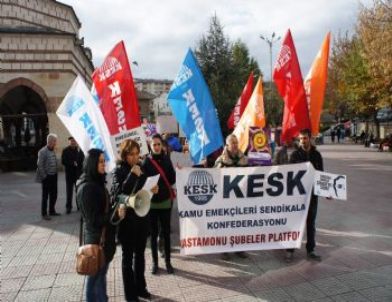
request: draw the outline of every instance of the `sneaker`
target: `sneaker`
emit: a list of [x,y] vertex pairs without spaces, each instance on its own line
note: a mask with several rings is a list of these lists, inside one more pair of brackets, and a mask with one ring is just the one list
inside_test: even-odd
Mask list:
[[42,215],[42,219],[45,220],[49,221],[50,220],[52,219],[47,215]]
[[151,293],[149,293],[147,289],[142,290],[144,291],[139,291],[138,293],[138,297],[140,297],[146,299],[150,299],[151,297]]
[[229,253],[222,253],[221,255],[221,259],[226,261],[230,260],[230,256]]
[[313,250],[311,253],[310,251],[307,255],[307,257],[309,260],[320,261],[321,261],[321,256],[316,254]]
[[151,271],[151,272],[153,275],[157,275],[158,273],[158,265],[154,264],[153,265]]
[[71,213],[71,209],[67,209],[66,212],[66,214],[70,214]]
[[244,259],[248,258],[247,254],[245,252],[239,251],[241,252],[235,252],[236,255],[240,258]]
[[174,269],[172,265],[170,264],[172,263],[167,263],[166,265],[166,269],[168,274],[174,274]]
[[294,252],[288,251],[286,251],[285,259],[286,263],[291,263],[293,260],[294,256]]

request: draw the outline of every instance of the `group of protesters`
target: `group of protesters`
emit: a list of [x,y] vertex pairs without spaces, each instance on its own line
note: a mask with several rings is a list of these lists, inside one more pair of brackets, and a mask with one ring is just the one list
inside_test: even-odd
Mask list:
[[[165,267],[168,274],[174,274],[174,269],[171,262],[171,245],[170,234],[171,214],[174,197],[172,186],[176,181],[175,170],[168,154],[173,147],[173,141],[168,143],[168,137],[156,134],[151,137],[149,144],[149,155],[141,157],[139,144],[135,140],[127,139],[120,146],[120,157],[113,172],[110,193],[106,186],[105,162],[104,151],[90,148],[85,159],[73,137],[69,137],[69,146],[64,149],[62,155],[62,163],[65,167],[66,181],[66,214],[72,213],[73,192],[76,186],[76,196],[77,208],[81,210],[83,237],[81,241],[85,244],[97,244],[104,243],[105,264],[96,275],[87,277],[86,290],[86,301],[107,301],[106,284],[106,275],[116,249],[116,234],[122,250],[122,274],[126,301],[137,301],[141,298],[149,299],[151,295],[147,288],[145,277],[145,250],[149,235],[151,239],[152,265],[151,274],[159,274],[158,255],[158,237],[163,238]],[[57,142],[57,135],[49,134],[47,138],[47,145],[38,152],[37,178],[42,184],[42,218],[49,221],[51,216],[61,215],[55,210],[57,195],[57,163],[54,149]],[[299,133],[299,144],[289,157],[287,144],[283,144],[276,153],[274,159],[275,165],[310,161],[317,170],[323,170],[322,156],[311,142],[311,134],[308,128]],[[224,148],[208,156],[199,164],[195,166],[208,168],[243,167],[248,166],[247,156],[238,148],[238,139],[233,133],[226,138],[226,143]],[[160,175],[158,182],[151,190],[151,208],[146,216],[140,217],[134,209],[118,202],[121,195],[132,195],[141,189],[149,176]],[[306,247],[308,259],[320,261],[321,257],[315,253],[315,224],[317,212],[317,196],[312,194],[306,223],[307,233],[307,242]],[[293,260],[294,250],[286,250],[285,260],[289,263]],[[235,252],[239,258],[248,258],[246,252]],[[120,221],[118,228],[112,223],[113,217]],[[221,259],[226,260],[230,259],[230,255],[224,252]],[[47,210],[49,197],[49,213]],[[177,148],[182,145],[174,144]]]

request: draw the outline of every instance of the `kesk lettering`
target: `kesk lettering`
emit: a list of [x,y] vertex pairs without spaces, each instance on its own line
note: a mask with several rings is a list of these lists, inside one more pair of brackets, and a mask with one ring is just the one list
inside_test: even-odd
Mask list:
[[223,180],[223,198],[229,198],[232,191],[236,198],[253,197],[262,197],[264,194],[275,197],[281,195],[285,192],[288,196],[292,196],[296,193],[299,195],[306,195],[306,191],[302,182],[302,177],[306,174],[306,170],[298,170],[294,176],[294,172],[290,171],[285,175],[279,172],[270,174],[266,181],[267,185],[264,190],[265,174],[257,174],[249,175],[245,178],[247,186],[244,193],[239,185],[246,175],[238,175],[234,176],[228,175],[224,175]]
[[191,89],[190,89],[184,93],[183,96],[185,98],[188,109],[191,114],[191,117],[194,122],[196,130],[197,136],[201,142],[202,145],[206,145],[210,143],[210,141],[205,130],[204,123],[199,110],[197,107],[194,96]]
[[111,91],[111,96],[113,104],[114,103],[117,116],[117,121],[119,133],[127,130],[126,127],[125,113],[123,107],[121,95],[121,89],[118,81],[115,82],[108,85]]

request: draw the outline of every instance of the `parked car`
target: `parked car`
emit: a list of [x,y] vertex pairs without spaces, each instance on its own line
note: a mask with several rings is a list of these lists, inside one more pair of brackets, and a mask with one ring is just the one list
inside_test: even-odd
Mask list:
[[392,108],[381,108],[377,113],[377,117],[376,115],[377,120],[381,122],[385,122],[392,121]]

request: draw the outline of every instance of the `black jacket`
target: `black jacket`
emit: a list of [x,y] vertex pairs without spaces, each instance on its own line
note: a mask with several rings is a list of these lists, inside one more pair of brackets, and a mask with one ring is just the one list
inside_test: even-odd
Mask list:
[[[69,176],[74,177],[76,180],[81,174],[83,164],[84,156],[83,152],[78,148],[74,148],[74,147],[69,146],[63,149],[61,160],[65,168],[65,173]],[[75,167],[75,161],[77,165]]]
[[104,183],[88,180],[82,175],[77,184],[77,190],[76,199],[82,214],[83,222],[83,240],[84,244],[99,244],[101,239],[103,228],[106,226],[104,247],[106,262],[110,262],[113,258],[115,251],[115,228],[109,222],[111,212],[109,204],[107,213],[105,213],[106,205],[109,201],[109,196]]
[[[113,172],[113,176],[111,192],[112,201],[115,202],[119,194],[123,194],[130,195],[132,192],[137,193],[144,185],[146,178],[144,173],[139,177],[130,172],[132,167],[125,162],[121,161],[117,165]],[[126,216],[119,225],[119,230],[118,235],[121,242],[125,242],[129,239],[134,238],[138,238],[138,236],[147,237],[150,232],[150,227],[149,216],[141,217],[137,216],[132,208],[127,208]]]
[[306,162],[310,161],[315,169],[321,171],[323,171],[323,160],[321,154],[317,151],[315,146],[311,146],[311,147],[308,153],[305,150],[300,147],[291,154],[289,163],[299,163]]
[[[173,185],[176,181],[176,177],[174,168],[169,156],[162,153],[157,155],[155,154],[151,156],[155,161],[163,170],[170,185]],[[151,202],[157,203],[162,202],[170,198],[170,192],[168,187],[165,183],[162,177],[160,177],[158,183],[158,193],[153,195]],[[153,176],[159,174],[159,172],[152,162],[149,155],[144,161],[142,166],[146,176]]]

